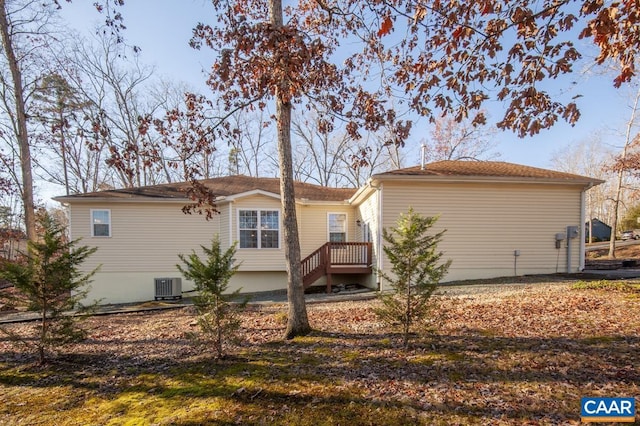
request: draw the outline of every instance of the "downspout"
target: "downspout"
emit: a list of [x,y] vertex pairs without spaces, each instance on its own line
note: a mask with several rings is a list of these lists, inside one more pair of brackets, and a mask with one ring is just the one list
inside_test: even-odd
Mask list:
[[[378,230],[376,238],[377,254],[377,270],[381,271],[383,267],[383,258],[384,254],[382,246],[383,220],[383,207],[382,198],[383,194],[382,189],[382,182],[377,186],[371,186],[376,189],[378,194],[377,200],[378,206]],[[383,291],[382,281],[379,273],[377,271],[376,276],[378,283],[378,290]]]
[[[586,207],[586,193],[593,187],[593,183],[589,183],[581,192],[581,196],[580,205],[581,203],[580,216],[581,231],[580,233],[581,239],[579,247],[579,271],[582,272],[585,268],[585,261],[586,251],[584,231],[584,226],[586,219],[585,213]],[[589,233],[590,238],[592,238],[592,232],[591,225],[592,219],[590,216],[589,220],[589,224],[590,228]]]
[[571,240],[572,242],[571,233],[571,226],[567,226],[566,229],[567,240],[567,244],[566,249],[567,247],[566,258],[566,273],[569,274],[572,272],[571,269],[571,263],[572,247]]
[[228,247],[232,247],[231,246],[235,240],[233,236],[233,206],[234,200],[230,200],[229,204],[229,236]]

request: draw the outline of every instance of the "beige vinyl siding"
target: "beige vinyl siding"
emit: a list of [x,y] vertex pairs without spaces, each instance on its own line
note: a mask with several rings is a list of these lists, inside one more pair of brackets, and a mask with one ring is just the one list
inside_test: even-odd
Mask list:
[[[182,277],[175,265],[179,262],[178,253],[188,254],[194,249],[199,253],[199,245],[208,246],[214,235],[219,234],[224,247],[228,247],[229,242],[237,239],[237,208],[281,210],[279,200],[263,196],[256,196],[217,206],[220,212],[208,221],[202,215],[186,215],[181,211],[182,205],[178,203],[111,203],[107,206],[101,203],[74,204],[70,210],[73,238],[82,238],[82,244],[98,247],[98,251],[82,266],[86,272],[100,266],[99,273],[95,275],[88,300],[99,300],[103,303],[118,303],[130,301],[151,300],[154,296],[154,278],[165,277]],[[238,249],[235,257],[237,262],[243,262],[239,271],[261,271],[247,274],[240,273],[231,283],[231,290],[236,285],[247,291],[262,291],[287,288],[283,247],[279,249]],[[91,237],[91,209],[108,209],[111,213],[111,237]],[[183,279],[183,292],[193,289],[192,283]]]
[[[190,296],[189,291],[193,289],[193,284],[183,278],[176,271],[169,271],[164,275],[148,272],[113,272],[97,274],[90,285],[91,289],[86,301],[96,300],[103,304],[110,303],[126,303],[155,300],[154,278],[177,277],[182,278],[182,289],[184,297]],[[238,272],[232,279],[229,286],[229,292],[241,287],[243,292],[254,292],[280,290],[286,289],[287,278],[285,272]]]
[[[555,234],[565,232],[568,225],[578,226],[581,235],[572,241],[572,268],[574,273],[579,265],[579,243],[582,236],[582,226],[580,226],[581,188],[576,186],[529,184],[470,183],[466,184],[406,183],[387,181],[383,183],[383,227],[394,227],[400,213],[406,212],[411,206],[417,211],[425,215],[440,215],[435,231],[448,229],[439,247],[444,253],[444,259],[451,259],[453,262],[445,281],[538,273],[566,272],[566,239],[559,250],[555,248]],[[519,250],[520,254],[514,266],[514,250]],[[384,267],[387,271],[391,267],[385,257]]]
[[[70,211],[73,230],[73,238],[82,238],[81,244],[99,248],[97,252],[87,260],[84,267],[89,270],[101,265],[100,273],[121,272],[159,272],[176,271],[175,265],[178,261],[177,253],[188,253],[202,245],[208,245],[215,234],[220,232],[219,216],[214,216],[212,220],[207,221],[204,216],[184,214],[181,210],[182,205],[178,203],[110,203],[109,205],[97,204],[74,204]],[[111,211],[111,237],[91,237],[90,209],[107,209]]]
[[227,248],[234,242],[236,238],[232,236],[230,223],[231,215],[231,203],[224,203],[217,206],[218,211],[219,211],[217,220],[219,221],[219,225],[220,231],[219,230],[220,240],[223,248]]
[[[112,202],[108,203],[74,203],[70,210],[73,238],[82,238],[82,244],[98,247],[98,252],[84,264],[83,269],[89,271],[100,265],[100,271],[95,277],[88,300],[101,300],[103,304],[154,299],[154,278],[167,277],[181,277],[175,266],[179,262],[178,253],[189,254],[194,248],[198,253],[200,245],[208,245],[215,234],[219,234],[224,248],[238,239],[238,210],[277,210],[280,215],[280,247],[276,249],[238,249],[235,258],[241,265],[237,276],[232,280],[230,289],[242,287],[244,291],[266,291],[286,288],[286,272],[280,199],[260,194],[237,199],[232,202],[217,205],[219,212],[209,222],[202,215],[184,215],[181,203],[147,203]],[[347,236],[351,241],[355,231],[355,210],[349,205],[319,205],[304,207],[298,206],[298,216],[303,256],[326,243],[328,235],[327,221],[329,212],[347,213]],[[109,209],[111,214],[111,237],[91,237],[91,220],[90,213],[92,209]],[[193,289],[192,283],[183,279],[183,292]]]
[[242,271],[236,273],[232,278],[229,285],[230,291],[240,288],[243,293],[261,292],[265,291],[286,290],[287,286],[287,275],[285,271]]
[[328,217],[329,213],[342,213],[346,214],[346,241],[359,241],[356,237],[355,223],[356,217],[355,209],[351,206],[342,204],[334,205],[326,205],[328,204],[316,205],[298,205],[297,211],[301,249],[301,257],[304,258],[323,245],[328,242]]
[[236,259],[241,262],[240,271],[285,271],[285,258],[283,244],[282,211],[280,199],[264,195],[253,195],[234,200],[230,207],[231,221],[231,237],[233,241],[239,240],[238,215],[238,210],[277,210],[279,213],[280,226],[279,233],[279,248],[249,248],[243,249],[238,247],[236,254]]
[[[364,227],[367,223],[370,229],[372,246],[372,264],[377,267],[378,252],[379,246],[378,241],[380,240],[378,215],[379,203],[379,190],[374,190],[367,198],[358,205],[357,219],[362,220],[362,226],[358,227],[358,241],[364,241],[364,237],[363,233]],[[377,275],[374,270],[374,273],[364,278],[363,284],[371,288],[377,288]]]
[[358,241],[362,241],[364,237],[363,233],[365,224],[368,224],[371,232],[371,237],[374,242],[379,227],[378,214],[379,203],[378,205],[379,196],[378,191],[372,191],[370,195],[362,202],[358,206],[357,215],[356,219],[361,219],[362,226],[358,227]]
[[[99,248],[83,265],[82,269],[86,271],[99,267],[99,271],[94,277],[87,300],[98,300],[102,303],[119,303],[146,300],[152,300],[154,296],[154,278],[181,276],[176,267],[179,253],[189,254],[193,249],[198,250],[200,245],[209,245],[214,235],[220,232],[219,216],[215,215],[212,220],[207,221],[204,216],[183,214],[181,203],[139,203],[113,202],[106,205],[102,203],[76,203],[70,209],[70,217],[72,229],[72,239],[81,238],[81,244]],[[90,213],[91,209],[109,209],[111,214],[111,237],[91,237],[91,220]],[[190,284],[183,281],[183,291],[191,290]]]

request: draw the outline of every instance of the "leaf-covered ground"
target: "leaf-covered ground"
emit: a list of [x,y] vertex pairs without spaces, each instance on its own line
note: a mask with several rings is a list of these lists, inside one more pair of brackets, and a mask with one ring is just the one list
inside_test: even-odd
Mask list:
[[[616,258],[621,259],[640,259],[640,244],[632,244],[634,245],[621,246],[623,247],[617,246],[616,249]],[[586,252],[586,258],[592,259],[607,258],[609,251],[609,247],[596,250],[590,250]]]
[[[432,332],[415,335],[411,351],[401,350],[398,337],[378,322],[371,309],[377,301],[326,303],[307,306],[314,331],[311,335],[282,342],[284,305],[254,306],[244,317],[243,342],[232,349],[234,356],[215,362],[212,350],[194,345],[188,336],[195,330],[194,317],[190,309],[94,317],[87,324],[91,336],[85,343],[65,348],[51,364],[41,367],[6,340],[0,340],[0,425],[206,424],[377,425],[436,424],[579,424],[579,400],[583,396],[640,396],[640,292],[632,286],[611,286],[605,289],[575,288],[569,284],[555,283],[551,285],[533,284],[513,290],[437,297]],[[16,324],[13,330],[24,329],[34,324]]]

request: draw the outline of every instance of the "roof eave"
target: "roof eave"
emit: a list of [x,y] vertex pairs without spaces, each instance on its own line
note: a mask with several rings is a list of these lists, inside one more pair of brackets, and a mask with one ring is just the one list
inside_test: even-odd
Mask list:
[[[123,198],[109,197],[102,196],[98,197],[85,197],[63,196],[53,197],[52,200],[65,204],[86,203],[129,203],[133,202],[138,203],[155,203],[178,204],[194,204],[193,200],[186,198],[169,198],[149,197],[139,196]],[[231,202],[226,196],[222,196],[215,199],[215,204]]]
[[587,178],[583,179],[577,178],[555,178],[533,177],[484,176],[438,175],[407,175],[385,174],[372,175],[372,179],[378,181],[423,181],[445,183],[467,183],[480,182],[503,183],[537,183],[567,185],[578,185],[588,187],[599,185],[605,182],[604,180]]
[[[139,195],[123,198],[103,196],[87,197],[66,196],[52,197],[53,200],[64,204],[91,203],[146,203],[189,204],[194,202],[188,198],[158,197],[147,197]],[[254,195],[260,195],[270,197],[276,199],[280,199],[280,195],[261,190],[254,190],[227,196],[220,196],[215,199],[215,204],[226,203],[231,203],[242,198]],[[312,200],[304,198],[296,198],[296,203],[303,205],[349,205],[349,199],[337,200]]]
[[350,205],[349,200],[312,200],[304,198],[296,198],[296,203],[305,206],[313,206],[318,205],[316,206],[329,205]]
[[356,205],[360,203],[366,199],[371,193],[377,189],[377,184],[378,180],[374,179],[376,177],[372,175],[372,177],[368,179],[367,183],[359,188],[353,196],[348,200],[349,204]]

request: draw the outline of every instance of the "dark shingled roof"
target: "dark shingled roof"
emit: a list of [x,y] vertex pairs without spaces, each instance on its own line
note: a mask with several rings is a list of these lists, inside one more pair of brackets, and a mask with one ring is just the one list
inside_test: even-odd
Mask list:
[[[55,197],[60,201],[69,201],[96,198],[125,199],[187,199],[186,191],[192,186],[190,182],[183,182],[140,187],[109,190],[66,196]],[[258,178],[241,175],[230,176],[200,180],[199,182],[205,185],[217,196],[229,196],[256,190],[260,190],[280,195],[280,184],[278,178]],[[313,201],[340,201],[347,200],[355,193],[357,189],[337,188],[331,188],[305,183],[295,182],[295,194],[297,199],[307,199]]]
[[[430,177],[443,179],[450,178],[496,178],[549,181],[576,184],[598,184],[604,181],[578,175],[504,162],[480,161],[440,161],[425,165],[424,170],[419,166],[395,170],[375,175],[374,178],[381,179],[395,177]],[[99,198],[106,199],[171,199],[182,200],[187,199],[187,191],[192,185],[188,182],[182,182],[141,187],[110,190],[66,196],[55,197],[59,201],[75,201]],[[200,180],[218,197],[235,195],[255,190],[259,190],[280,195],[280,184],[278,178],[257,178],[240,175]],[[331,188],[305,183],[295,182],[295,194],[297,199],[307,199],[311,201],[342,201],[350,199],[356,192],[356,188]]]
[[578,175],[516,164],[504,162],[482,161],[440,161],[432,163],[426,164],[424,169],[418,166],[390,171],[375,175],[379,178],[383,178],[386,176],[412,176],[455,177],[484,177],[507,178],[517,178],[549,180],[586,183],[590,182],[597,183],[601,182],[600,180]]

